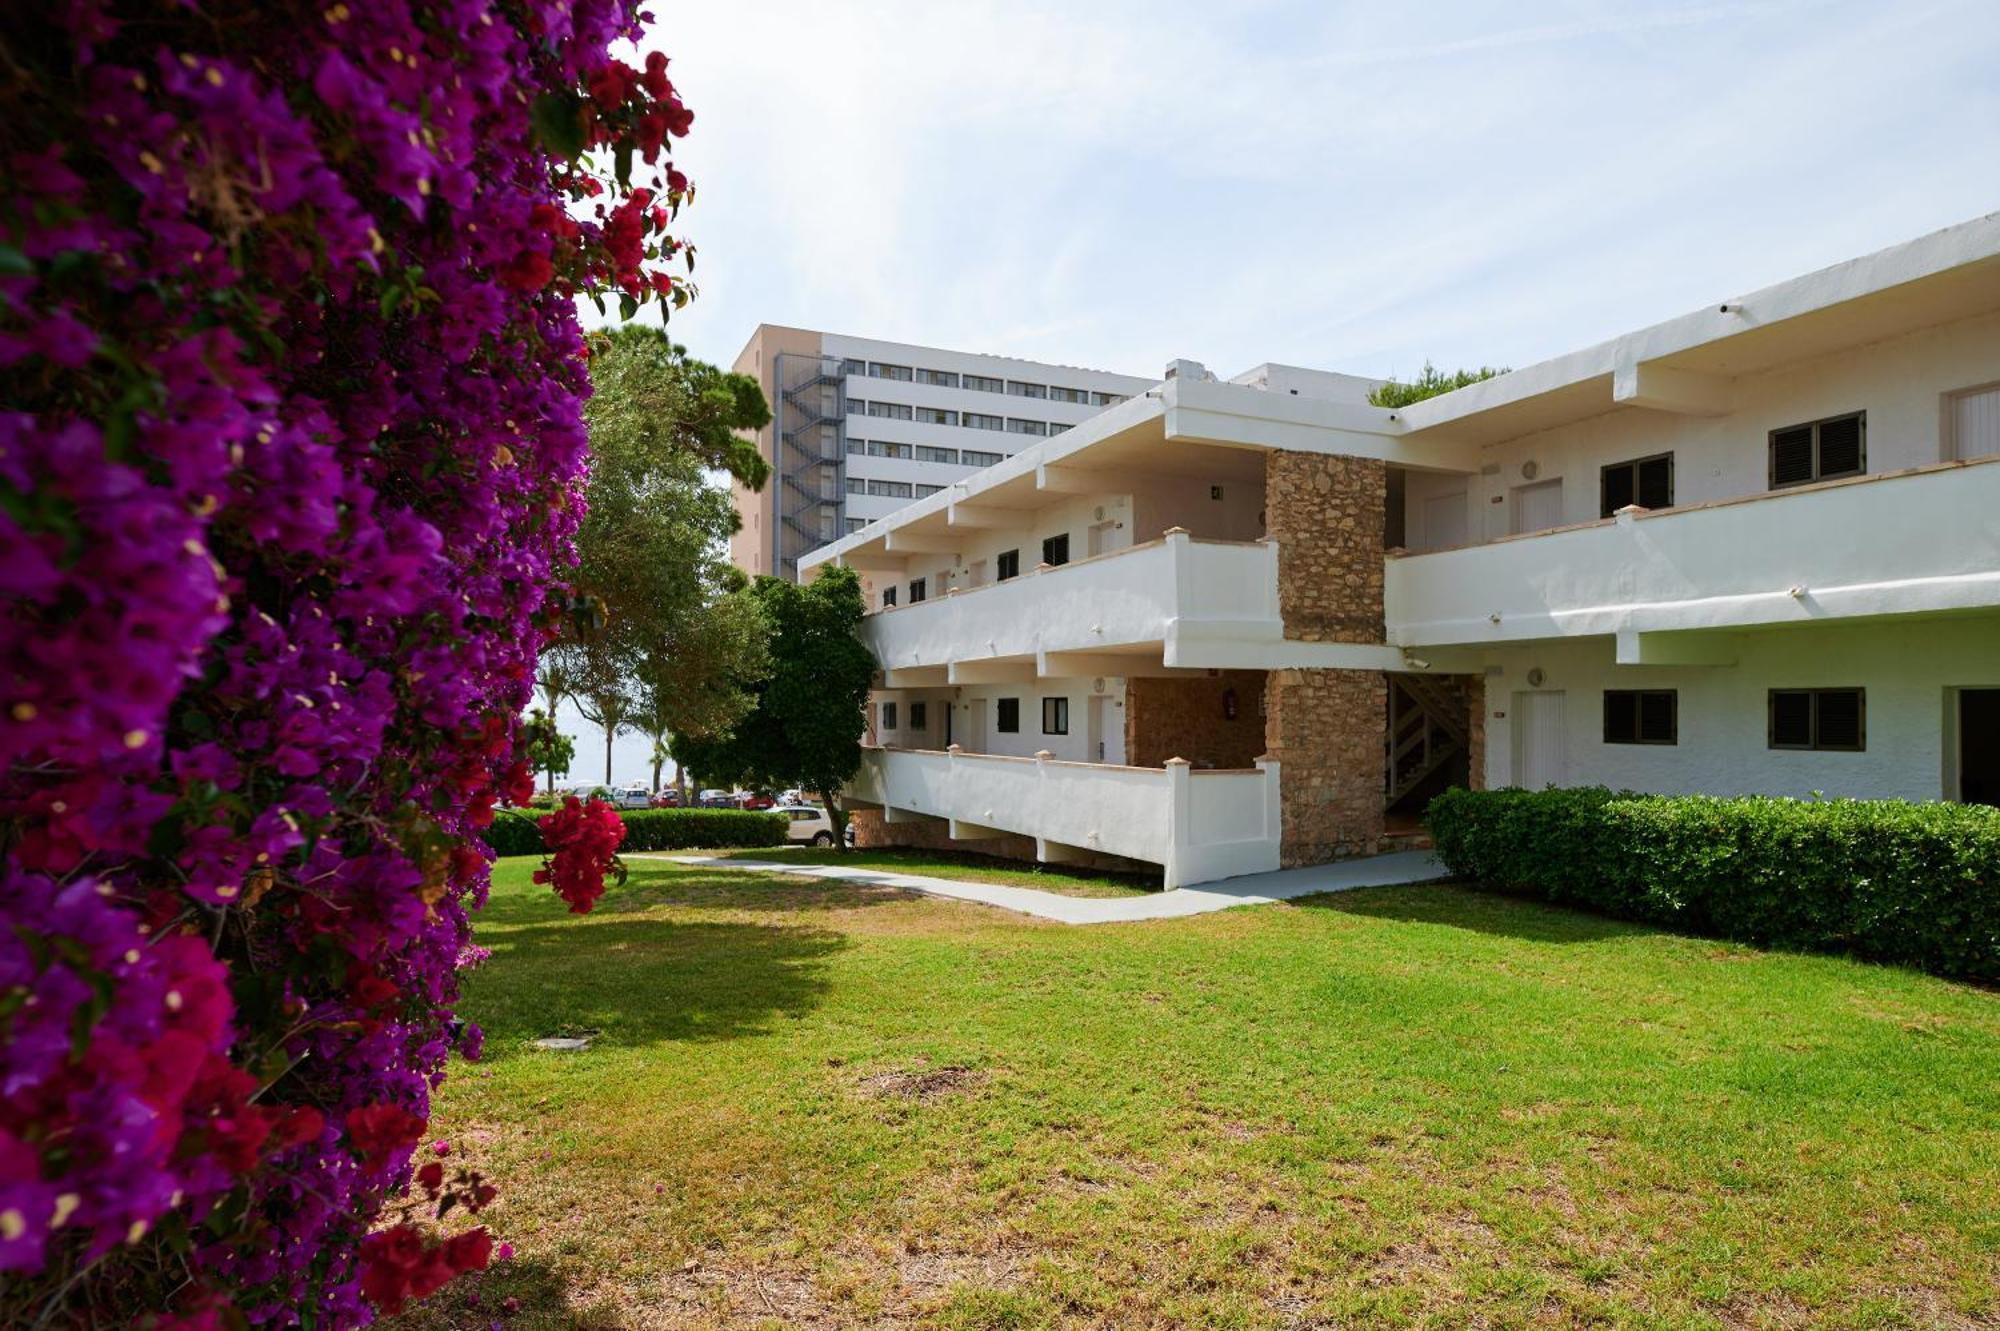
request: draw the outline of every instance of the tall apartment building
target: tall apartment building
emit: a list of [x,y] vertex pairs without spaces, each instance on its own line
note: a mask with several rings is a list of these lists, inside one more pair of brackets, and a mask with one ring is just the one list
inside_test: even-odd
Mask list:
[[2000,802],[2000,213],[1396,410],[1370,406],[1363,380],[1269,364],[1225,383],[1182,361],[1163,384],[805,557],[804,571],[836,563],[860,569],[872,600],[863,632],[882,669],[863,769],[848,791],[866,844],[968,845],[1052,862],[1117,857],[1161,866],[1166,887],[1371,852],[1445,786],[1603,785],[1647,791]]
[[765,324],[757,327],[732,368],[758,378],[772,406],[774,421],[759,434],[759,447],[772,465],[772,478],[761,493],[737,486],[734,497],[743,526],[732,541],[732,562],[748,573],[796,577],[800,557],[917,499],[935,494],[1152,386],[1152,379]]

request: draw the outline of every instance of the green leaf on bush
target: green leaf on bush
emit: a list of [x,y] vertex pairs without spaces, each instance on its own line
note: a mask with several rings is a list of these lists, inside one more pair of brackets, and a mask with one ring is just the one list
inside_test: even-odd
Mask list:
[[552,92],[541,93],[534,101],[531,108],[531,124],[537,138],[551,153],[573,162],[584,150],[586,138],[580,114],[583,98],[572,92]]

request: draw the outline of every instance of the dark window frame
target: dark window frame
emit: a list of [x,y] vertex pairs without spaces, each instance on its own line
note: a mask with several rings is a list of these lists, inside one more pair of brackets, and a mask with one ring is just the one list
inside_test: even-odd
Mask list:
[[[1767,748],[1776,751],[1809,752],[1867,752],[1866,689],[1857,685],[1809,688],[1772,688],[1767,691]],[[1831,694],[1853,694],[1855,698],[1855,744],[1832,744],[1821,741],[1822,698]],[[1807,743],[1780,743],[1777,734],[1777,700],[1781,696],[1805,696],[1811,698],[1808,723],[1809,737]]]
[[1069,735],[1069,697],[1061,695],[1053,695],[1042,698],[1042,735]]
[[1608,492],[1611,473],[1630,470],[1632,479],[1630,504],[1641,504],[1640,469],[1645,464],[1664,461],[1667,467],[1667,502],[1662,505],[1642,505],[1652,511],[1675,507],[1675,456],[1672,450],[1604,465],[1600,469],[1600,518],[1612,518],[1620,505],[1615,508],[1611,505]]
[[893,608],[897,605],[898,590],[896,586],[892,585],[882,588],[882,605],[884,609]]
[[908,603],[913,605],[925,601],[927,597],[927,579],[923,577],[910,579],[908,586]]
[[1070,539],[1068,531],[1044,538],[1042,544],[1042,563],[1051,566],[1060,566],[1070,562]]
[[[1792,488],[1827,481],[1867,475],[1867,413],[1864,409],[1791,424],[1771,430],[1767,437],[1767,472],[1768,488],[1772,490]],[[1824,426],[1853,419],[1857,425],[1857,464],[1856,469],[1829,474],[1823,472],[1821,465],[1821,433]],[[1777,436],[1808,428],[1812,431],[1812,473],[1810,478],[1780,482],[1777,477]]]
[[[1678,746],[1678,691],[1674,689],[1605,689],[1603,693],[1602,740],[1607,744],[1658,746]],[[1667,701],[1667,738],[1646,738],[1645,699],[1664,697]],[[1614,710],[1618,710],[1618,703],[1628,699],[1631,707],[1629,730],[1624,734],[1614,734]]]
[[880,704],[880,730],[887,731],[898,729],[897,720],[897,703],[893,701],[885,701]]
[[996,699],[996,733],[1016,734],[1020,732],[1020,699],[1016,697],[1005,697]]
[[996,581],[1004,581],[1019,576],[1019,560],[1020,552],[1017,548],[998,553],[996,560]]
[[923,731],[927,729],[927,703],[923,701],[911,701],[908,706],[907,728],[914,731]]

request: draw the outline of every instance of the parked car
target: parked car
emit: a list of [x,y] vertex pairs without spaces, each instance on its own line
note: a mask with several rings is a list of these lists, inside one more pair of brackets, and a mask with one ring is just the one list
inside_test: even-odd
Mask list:
[[701,792],[697,802],[700,808],[737,808],[736,799],[730,792],[718,789],[708,789]]
[[741,795],[738,806],[746,810],[769,810],[774,808],[778,805],[779,801],[767,792],[752,792]]
[[559,794],[572,796],[586,803],[594,798],[619,807],[620,799],[619,792],[610,786],[598,784],[599,785],[579,785]]
[[772,810],[788,819],[787,838],[789,842],[829,847],[835,843],[831,820],[825,810],[802,804],[780,804]]
[[614,801],[617,807],[624,809],[642,809],[652,806],[652,794],[648,787],[642,784],[631,784],[616,791]]
[[659,808],[675,808],[680,807],[680,799],[679,790],[668,786],[652,797],[652,807]]

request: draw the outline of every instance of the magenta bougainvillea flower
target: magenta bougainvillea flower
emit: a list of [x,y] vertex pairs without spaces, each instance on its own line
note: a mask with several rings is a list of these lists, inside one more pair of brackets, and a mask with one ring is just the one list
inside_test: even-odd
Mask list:
[[[559,629],[587,469],[578,297],[682,305],[693,252],[669,231],[690,190],[669,149],[692,122],[658,55],[634,68],[608,52],[641,32],[634,0],[386,0],[382,3],[58,0],[10,14],[0,112],[0,922],[0,1325],[354,1328],[491,1259],[493,1238],[461,1221],[493,1197],[471,1161],[438,1152],[407,1192],[447,1055],[477,1057],[482,1035],[452,1012],[491,858],[477,836],[498,800],[524,800],[533,783],[513,751],[539,648]],[[610,808],[572,803],[551,817],[546,881],[577,911],[597,900],[624,829]]]

